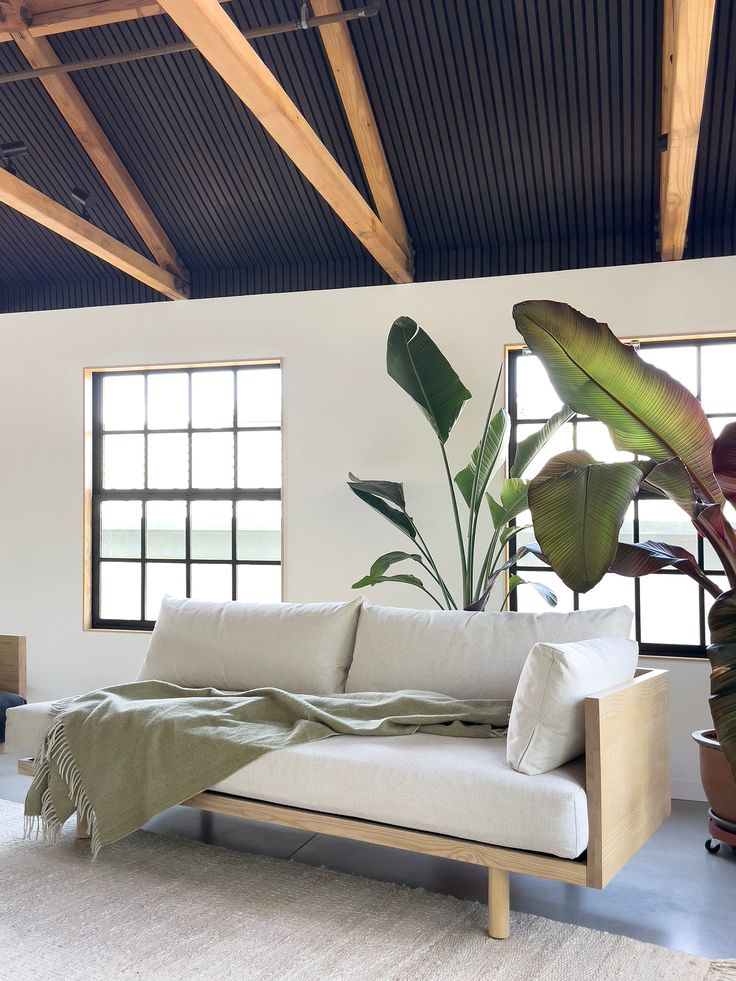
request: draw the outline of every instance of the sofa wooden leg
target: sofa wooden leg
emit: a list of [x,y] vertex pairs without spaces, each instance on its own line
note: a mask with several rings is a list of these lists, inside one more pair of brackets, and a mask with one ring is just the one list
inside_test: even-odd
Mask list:
[[509,886],[509,872],[489,867],[488,872],[489,879],[488,900],[488,935],[495,939],[508,939],[510,929],[509,925],[510,913]]
[[91,838],[89,826],[86,821],[84,821],[77,813],[76,834],[76,838],[82,840]]

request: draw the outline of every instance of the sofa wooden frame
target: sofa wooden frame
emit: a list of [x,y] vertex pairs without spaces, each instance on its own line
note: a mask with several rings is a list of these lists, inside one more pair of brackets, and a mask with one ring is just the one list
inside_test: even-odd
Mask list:
[[[669,698],[667,670],[641,669],[631,681],[585,698],[586,771],[589,829],[588,849],[579,859],[569,860],[534,852],[511,849],[437,834],[267,803],[209,791],[198,794],[183,804],[202,810],[456,860],[488,868],[488,936],[501,940],[509,936],[509,873],[514,872],[601,890],[669,816],[671,807],[669,754]],[[20,760],[19,773],[32,775],[32,760]],[[88,828],[77,826],[78,838],[88,837]]]

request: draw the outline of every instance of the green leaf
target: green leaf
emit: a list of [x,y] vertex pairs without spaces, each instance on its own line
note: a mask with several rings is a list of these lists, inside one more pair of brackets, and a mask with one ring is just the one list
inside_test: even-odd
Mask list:
[[415,576],[404,574],[398,574],[393,576],[378,576],[368,575],[363,578],[352,585],[352,589],[358,589],[383,583],[390,582],[399,582],[415,586],[424,589],[423,582]]
[[561,476],[572,470],[578,469],[597,462],[593,456],[588,452],[583,450],[567,450],[556,455],[546,462],[543,469],[535,479],[538,479],[543,472],[546,479]]
[[598,583],[608,570],[615,557],[619,533],[625,514],[641,483],[653,467],[654,463],[641,461],[604,464],[594,462],[589,454],[577,450],[552,458],[531,482],[528,495],[536,536],[543,554],[566,585],[575,591],[586,592]]
[[499,545],[502,547],[506,545],[508,541],[521,532],[531,529],[533,525],[514,525],[503,529],[499,535]]
[[380,480],[361,480],[353,474],[349,472],[349,486],[358,486],[360,490],[367,493],[371,493],[383,498],[401,509],[405,509],[405,501],[403,488],[403,484],[399,482]]
[[412,560],[423,565],[421,555],[417,554],[412,554],[402,551],[392,551],[381,556],[376,560],[371,567],[369,575],[372,577],[378,577],[383,575],[391,565],[404,560]]
[[528,585],[533,587],[549,606],[553,607],[557,607],[557,597],[553,590],[543,584],[533,581],[526,580],[516,574],[509,576],[509,593],[523,585]]
[[500,490],[500,502],[496,501],[490,494],[486,495],[491,514],[494,527],[499,528],[527,509],[528,505],[527,494],[528,496],[529,481],[514,477],[509,477],[503,483]]
[[712,456],[716,477],[726,497],[730,503],[736,505],[736,421],[725,426],[721,433],[715,440],[713,447]]
[[516,304],[513,313],[517,328],[530,348],[542,361],[560,398],[578,412],[603,422],[609,427],[616,448],[662,461],[678,457],[703,492],[718,503],[724,499],[714,474],[711,456],[714,438],[708,421],[697,399],[667,373],[640,359],[632,347],[621,343],[605,325],[588,318],[566,304],[542,300]]
[[[510,416],[505,408],[501,408],[492,418],[479,445],[473,450],[469,464],[454,477],[455,481],[468,507],[473,507],[476,513],[489,482],[504,463],[510,430]],[[475,487],[475,502],[473,502],[473,485],[477,469],[478,475]]]
[[568,405],[563,405],[541,428],[520,442],[517,446],[512,465],[509,472],[510,477],[521,477],[531,462],[552,437],[575,413]]
[[692,517],[695,513],[697,504],[695,487],[688,472],[679,459],[674,458],[656,466],[647,479],[642,484],[642,490],[647,490],[662,494],[672,500]]
[[736,780],[736,589],[729,589],[716,599],[709,613],[709,623],[712,645],[707,649],[711,665],[711,693],[709,701],[715,729]]
[[442,444],[446,442],[465,402],[472,397],[450,364],[429,336],[409,317],[400,317],[394,322],[389,333],[387,349],[387,372],[416,402],[432,426]]
[[353,493],[414,541],[416,539],[417,531],[413,521],[406,512],[402,484],[388,481],[362,481],[350,474],[348,485]]
[[713,595],[718,596],[721,591],[718,586],[707,578],[700,567],[694,555],[682,547],[656,541],[646,541],[635,544],[619,542],[615,557],[609,571],[616,574],[628,577],[638,577],[654,573],[666,567],[673,567],[678,571],[691,577]]

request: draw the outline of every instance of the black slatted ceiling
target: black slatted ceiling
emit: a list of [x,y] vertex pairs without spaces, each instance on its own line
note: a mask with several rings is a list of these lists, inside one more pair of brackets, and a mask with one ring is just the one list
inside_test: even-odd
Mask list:
[[[199,298],[340,288],[358,285],[380,285],[386,283],[386,276],[369,258],[357,258],[352,260],[270,267],[213,271],[194,271],[191,284],[193,296]],[[159,301],[166,302],[162,295],[113,270],[102,277],[92,280],[0,287],[0,312],[16,312]]]
[[557,0],[553,2],[435,3],[389,3],[373,31],[355,32],[355,42],[397,178],[423,271],[443,264],[433,254],[480,247],[482,274],[653,260],[658,171],[656,155],[659,89],[658,49],[661,29],[655,4]]
[[[416,279],[421,281],[655,260],[661,39],[660,3],[631,0],[385,0],[381,15],[349,25],[416,253]],[[386,277],[336,216],[199,55],[192,53],[75,74],[74,79],[191,271],[194,296],[386,283]],[[0,212],[0,309],[74,305],[87,288],[89,303],[150,300],[151,292],[3,208]],[[22,175],[57,199],[67,201],[70,186],[81,184],[97,196],[95,216],[103,227],[140,249],[139,241],[36,81],[0,87],[0,139],[25,139],[34,152],[22,165]],[[256,48],[361,191],[368,193],[351,137],[316,31],[255,41]],[[157,17],[52,38],[60,58],[68,60],[168,43],[181,37],[167,17]],[[297,18],[300,0],[235,0],[227,6],[241,28]],[[0,45],[0,71],[16,70],[22,62],[11,44]],[[712,176],[698,171],[704,206],[710,201]],[[733,31],[731,1],[721,4],[720,22]]]

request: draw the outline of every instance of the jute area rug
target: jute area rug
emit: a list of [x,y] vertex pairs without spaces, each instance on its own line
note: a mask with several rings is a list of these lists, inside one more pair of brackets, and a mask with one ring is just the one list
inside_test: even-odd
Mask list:
[[21,805],[0,800],[0,977],[21,981],[136,978],[154,981],[190,979],[342,979],[480,981],[715,981],[736,978],[736,963],[715,963],[675,951],[526,914],[512,913],[512,935],[508,941],[492,941],[485,936],[486,908],[478,904],[286,861],[254,856],[142,831],[104,850],[93,865],[86,844],[75,841],[72,820],[57,847],[22,840]]

